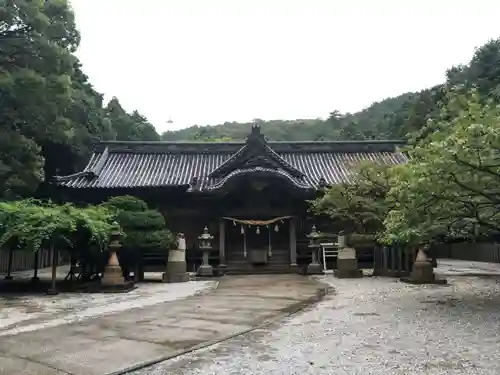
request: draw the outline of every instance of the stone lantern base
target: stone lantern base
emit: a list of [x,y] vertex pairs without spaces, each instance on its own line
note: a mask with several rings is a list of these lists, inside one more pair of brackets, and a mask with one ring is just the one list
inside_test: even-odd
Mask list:
[[310,275],[314,275],[323,274],[323,270],[322,265],[316,262],[317,263],[311,263],[307,266],[306,273],[306,274]]
[[122,270],[120,266],[111,266],[107,265],[105,270],[99,287],[99,291],[110,293],[128,292],[136,288],[133,281],[126,281],[123,276]]
[[197,272],[197,276],[204,277],[212,277],[213,275],[214,270],[212,266],[208,264],[205,264],[201,265]]
[[355,249],[353,248],[346,247],[338,251],[337,262],[337,269],[334,270],[334,275],[338,278],[359,278],[363,277],[363,273],[361,269],[358,268],[358,263]]
[[134,283],[131,281],[125,281],[122,270],[119,264],[116,252],[112,251],[109,259],[108,264],[105,268],[103,276],[100,283],[99,289],[103,292],[127,292],[135,289]]
[[125,283],[125,281],[121,267],[118,265],[107,265],[104,272],[101,282],[102,285],[105,286],[121,285],[121,284]]
[[433,284],[442,285],[447,284],[447,279],[441,279],[436,277],[432,263],[427,257],[423,250],[419,250],[416,261],[413,265],[412,271],[409,277],[403,277],[400,279],[401,281],[413,284]]

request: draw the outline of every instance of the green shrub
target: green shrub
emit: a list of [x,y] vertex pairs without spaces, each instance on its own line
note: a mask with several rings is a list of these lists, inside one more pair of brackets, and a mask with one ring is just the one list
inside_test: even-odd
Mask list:
[[164,251],[174,244],[174,236],[166,227],[165,219],[161,213],[155,210],[150,210],[145,202],[137,198],[130,196],[122,196],[118,197],[114,197],[103,204],[108,207],[116,211],[116,219],[122,228],[125,234],[122,244],[125,250],[138,251],[146,251],[155,250]]
[[354,248],[369,247],[373,247],[377,244],[376,236],[372,234],[371,234],[350,233],[347,237],[347,246],[349,246]]
[[28,248],[34,251],[51,244],[58,246],[73,247],[84,237],[85,243],[103,250],[106,246],[110,231],[113,215],[106,207],[96,206],[91,206],[84,208],[77,208],[70,204],[59,205],[30,199],[11,202],[0,202],[0,220],[2,224],[0,228],[0,247],[15,243],[20,247]]
[[120,211],[117,215],[117,221],[125,228],[140,229],[151,230],[156,229],[161,230],[165,229],[165,220],[163,216],[160,212],[151,210],[141,212],[125,211]]
[[146,211],[148,208],[146,202],[143,201],[135,197],[131,196],[119,196],[113,197],[102,205],[107,206],[113,209],[127,211],[137,212]]
[[174,241],[172,233],[169,230],[165,229],[164,230],[148,231],[129,231],[127,237],[123,241],[123,246],[130,248],[140,249],[142,250],[159,249],[166,250],[172,245]]

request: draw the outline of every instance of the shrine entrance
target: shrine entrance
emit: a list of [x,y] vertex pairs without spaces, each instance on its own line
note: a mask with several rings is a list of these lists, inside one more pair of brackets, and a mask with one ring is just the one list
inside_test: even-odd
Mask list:
[[228,268],[247,270],[263,270],[275,267],[283,268],[287,268],[291,265],[290,224],[293,217],[287,216],[268,219],[245,219],[229,217],[222,218],[226,221],[226,260]]

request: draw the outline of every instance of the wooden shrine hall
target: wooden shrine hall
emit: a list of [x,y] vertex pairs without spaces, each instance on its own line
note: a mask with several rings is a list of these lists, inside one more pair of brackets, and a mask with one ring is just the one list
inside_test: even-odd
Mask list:
[[191,269],[202,262],[198,239],[205,227],[213,238],[209,261],[214,266],[223,266],[228,273],[293,272],[298,265],[306,265],[312,260],[306,241],[314,220],[309,211],[308,200],[313,199],[322,187],[348,181],[354,165],[367,160],[393,165],[406,162],[406,156],[397,149],[404,142],[396,141],[291,142],[267,141],[258,126],[253,126],[245,142],[204,143],[200,142],[140,142],[104,141],[94,145],[94,151],[88,164],[83,171],[72,175],[56,177],[57,195],[66,201],[96,203],[118,195],[132,195],[145,200],[164,214],[169,230],[184,233],[187,245],[187,256]]

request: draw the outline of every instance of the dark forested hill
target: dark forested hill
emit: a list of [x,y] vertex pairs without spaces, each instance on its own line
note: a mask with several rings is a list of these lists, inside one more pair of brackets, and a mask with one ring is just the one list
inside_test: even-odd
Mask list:
[[[444,100],[445,86],[453,86],[465,91],[476,86],[483,100],[490,100],[500,104],[500,38],[489,42],[475,51],[469,64],[451,67],[446,73],[446,77],[443,84],[414,93],[407,93],[380,101],[359,112],[352,114],[344,114],[333,110],[328,119],[274,120],[270,121],[256,120],[252,123],[259,123],[268,138],[274,140],[338,140],[361,139],[400,139],[422,128],[429,118],[435,117],[439,112]],[[209,126],[193,126],[182,130],[165,132],[160,137],[164,140],[193,140],[208,141],[241,140],[248,134],[251,123],[227,122],[221,125]]]
[[326,120],[319,119],[273,120],[267,121],[259,119],[247,123],[231,122],[213,126],[194,126],[176,131],[168,131],[162,134],[162,140],[174,141],[179,140],[213,141],[236,140],[241,140],[246,137],[252,124],[259,124],[268,138],[272,140],[293,141],[307,140],[358,139],[378,139],[390,137],[388,126],[388,119],[396,112],[400,111],[405,103],[416,95],[409,92],[394,98],[390,98],[373,104],[369,107],[359,112],[352,114],[343,114],[334,110]]

